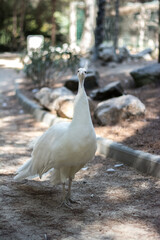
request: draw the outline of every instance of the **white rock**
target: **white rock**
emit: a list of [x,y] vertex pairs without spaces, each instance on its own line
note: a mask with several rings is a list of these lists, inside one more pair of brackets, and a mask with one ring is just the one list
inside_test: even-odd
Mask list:
[[[52,111],[56,111],[58,116],[64,118],[72,119],[73,117],[73,109],[75,96],[72,91],[71,91],[65,87],[61,87],[59,88],[52,89],[48,88],[43,88],[38,92],[35,95],[35,97],[40,103],[42,105],[48,109]],[[92,113],[94,110],[94,105],[91,99],[89,98],[88,98],[91,111]]]
[[111,168],[107,169],[107,172],[115,172],[115,169]]
[[40,90],[38,89],[34,89],[33,88],[32,93],[36,93]]
[[114,167],[116,168],[121,167],[125,164],[115,164]]
[[124,95],[119,97],[118,97],[107,100],[102,102],[98,104],[96,109],[95,112],[95,116],[98,121],[103,125],[110,125],[118,123],[120,120],[129,118],[131,116],[135,116],[144,115],[145,113],[145,105],[136,97],[132,95]]
[[44,87],[46,88],[42,88],[40,91],[35,94],[35,98],[40,102],[40,104],[46,107],[50,104],[50,95],[52,91],[50,88]]
[[22,114],[25,112],[21,109],[20,111],[19,109],[19,113]]
[[59,97],[64,96],[75,96],[72,91],[71,91],[65,87],[59,87],[61,88],[56,88],[52,90],[50,97],[51,101],[53,101]]
[[[73,117],[73,112],[74,102],[75,96],[64,96],[57,98],[54,102],[52,108],[55,109],[59,117],[72,119]],[[95,111],[94,110],[94,105],[91,99],[89,98],[88,98],[90,109],[91,112]]]
[[2,107],[7,107],[7,103],[5,101],[3,104],[2,102]]
[[114,60],[114,54],[115,56],[114,51],[114,50],[111,46],[111,48],[105,48],[101,51],[99,53],[99,58],[105,61],[110,61]]
[[88,168],[89,167],[85,167],[81,169],[84,171],[88,169]]
[[75,97],[73,96],[63,96],[58,98],[57,98],[54,103],[52,107],[53,108],[55,109],[59,117],[72,119],[73,118],[73,114],[74,100]]
[[71,91],[64,87],[60,87],[62,88],[57,88],[53,89],[49,88],[43,88],[38,92],[35,94],[35,98],[40,102],[40,104],[52,111],[53,110],[55,110],[55,105],[54,101],[58,98],[64,96],[74,96],[74,95]]

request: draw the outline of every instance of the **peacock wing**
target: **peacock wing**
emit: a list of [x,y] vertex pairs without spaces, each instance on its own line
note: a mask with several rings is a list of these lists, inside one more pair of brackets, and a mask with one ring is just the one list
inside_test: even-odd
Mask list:
[[67,131],[70,123],[68,122],[61,122],[63,123],[58,123],[49,128],[38,140],[35,145],[32,154],[32,167],[40,176],[41,177],[43,173],[47,172],[50,169],[54,167],[54,156],[56,151],[57,153],[57,148],[58,148],[61,142],[61,140],[63,136]]

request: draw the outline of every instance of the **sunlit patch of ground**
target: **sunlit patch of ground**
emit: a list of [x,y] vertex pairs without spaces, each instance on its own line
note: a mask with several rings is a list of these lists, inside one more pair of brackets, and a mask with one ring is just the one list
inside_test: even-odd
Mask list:
[[8,53],[3,53],[5,54],[0,54],[0,67],[3,68],[19,69],[22,69],[23,67],[23,65],[20,58],[20,55],[16,54]]
[[159,224],[160,218],[159,214],[160,198],[160,181],[151,177],[143,175],[135,170],[124,165],[118,168],[112,173],[107,172],[107,168],[113,168],[117,162],[112,159],[102,157],[97,155],[94,160],[88,163],[85,168],[78,172],[73,183],[72,192],[73,198],[81,201],[81,204],[77,204],[73,205],[73,210],[63,207],[59,208],[61,200],[62,186],[51,186],[49,181],[30,180],[16,183],[13,179],[15,173],[19,166],[30,158],[31,151],[27,147],[29,142],[35,137],[41,135],[48,127],[41,123],[35,123],[34,119],[28,114],[20,113],[21,107],[13,95],[11,96],[6,96],[7,85],[4,85],[5,93],[1,90],[0,98],[4,101],[7,97],[7,106],[1,108],[0,117],[2,125],[0,127],[0,148],[2,152],[0,156],[0,203],[1,207],[0,214],[0,239],[11,240],[11,239],[28,240],[46,239],[77,240],[95,240],[135,240],[139,239],[144,240],[160,240],[160,231]]

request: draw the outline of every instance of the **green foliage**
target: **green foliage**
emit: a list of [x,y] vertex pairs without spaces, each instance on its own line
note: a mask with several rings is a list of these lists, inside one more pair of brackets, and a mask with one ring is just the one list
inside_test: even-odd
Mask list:
[[61,44],[68,41],[69,25],[69,0],[60,0],[56,1],[55,7],[54,11],[52,6],[53,4],[53,0],[43,0],[45,1],[39,0],[12,0],[8,1],[4,0],[1,0],[0,29],[0,52],[5,50],[10,51],[18,51],[22,49],[26,46],[26,39],[28,35],[43,35],[47,39],[51,39],[51,35],[53,26],[52,18],[54,13],[55,20],[56,32],[56,40],[55,44]]
[[[45,43],[43,47],[27,54],[22,60],[24,64],[24,72],[26,73],[27,77],[31,78],[34,84],[39,87],[46,86],[51,86],[53,85],[55,80],[59,77],[59,75],[64,73],[68,68],[72,70],[70,71],[75,71],[79,62],[80,56],[73,52],[67,47],[69,46],[64,45],[63,48],[57,47],[59,48],[53,48],[49,43]],[[25,60],[27,57],[28,59],[27,64]]]
[[68,17],[63,14],[62,12],[58,11],[57,10],[54,14],[55,19],[58,26],[57,25],[58,29],[58,33],[63,34],[68,34],[69,28],[69,21]]

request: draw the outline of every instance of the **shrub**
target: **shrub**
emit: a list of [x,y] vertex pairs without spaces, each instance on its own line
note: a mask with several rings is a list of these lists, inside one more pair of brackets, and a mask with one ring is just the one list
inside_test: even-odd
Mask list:
[[[45,43],[41,49],[38,49],[28,53],[27,54],[23,60],[22,60],[24,64],[24,70],[27,76],[27,77],[32,78],[31,79],[36,86],[40,87],[53,85],[55,78],[58,78],[59,75],[64,73],[68,68],[72,70],[70,71],[75,71],[75,67],[76,69],[80,59],[79,55],[72,51],[67,47],[61,48],[55,48],[51,46],[47,43]],[[27,58],[27,63],[26,61]]]

